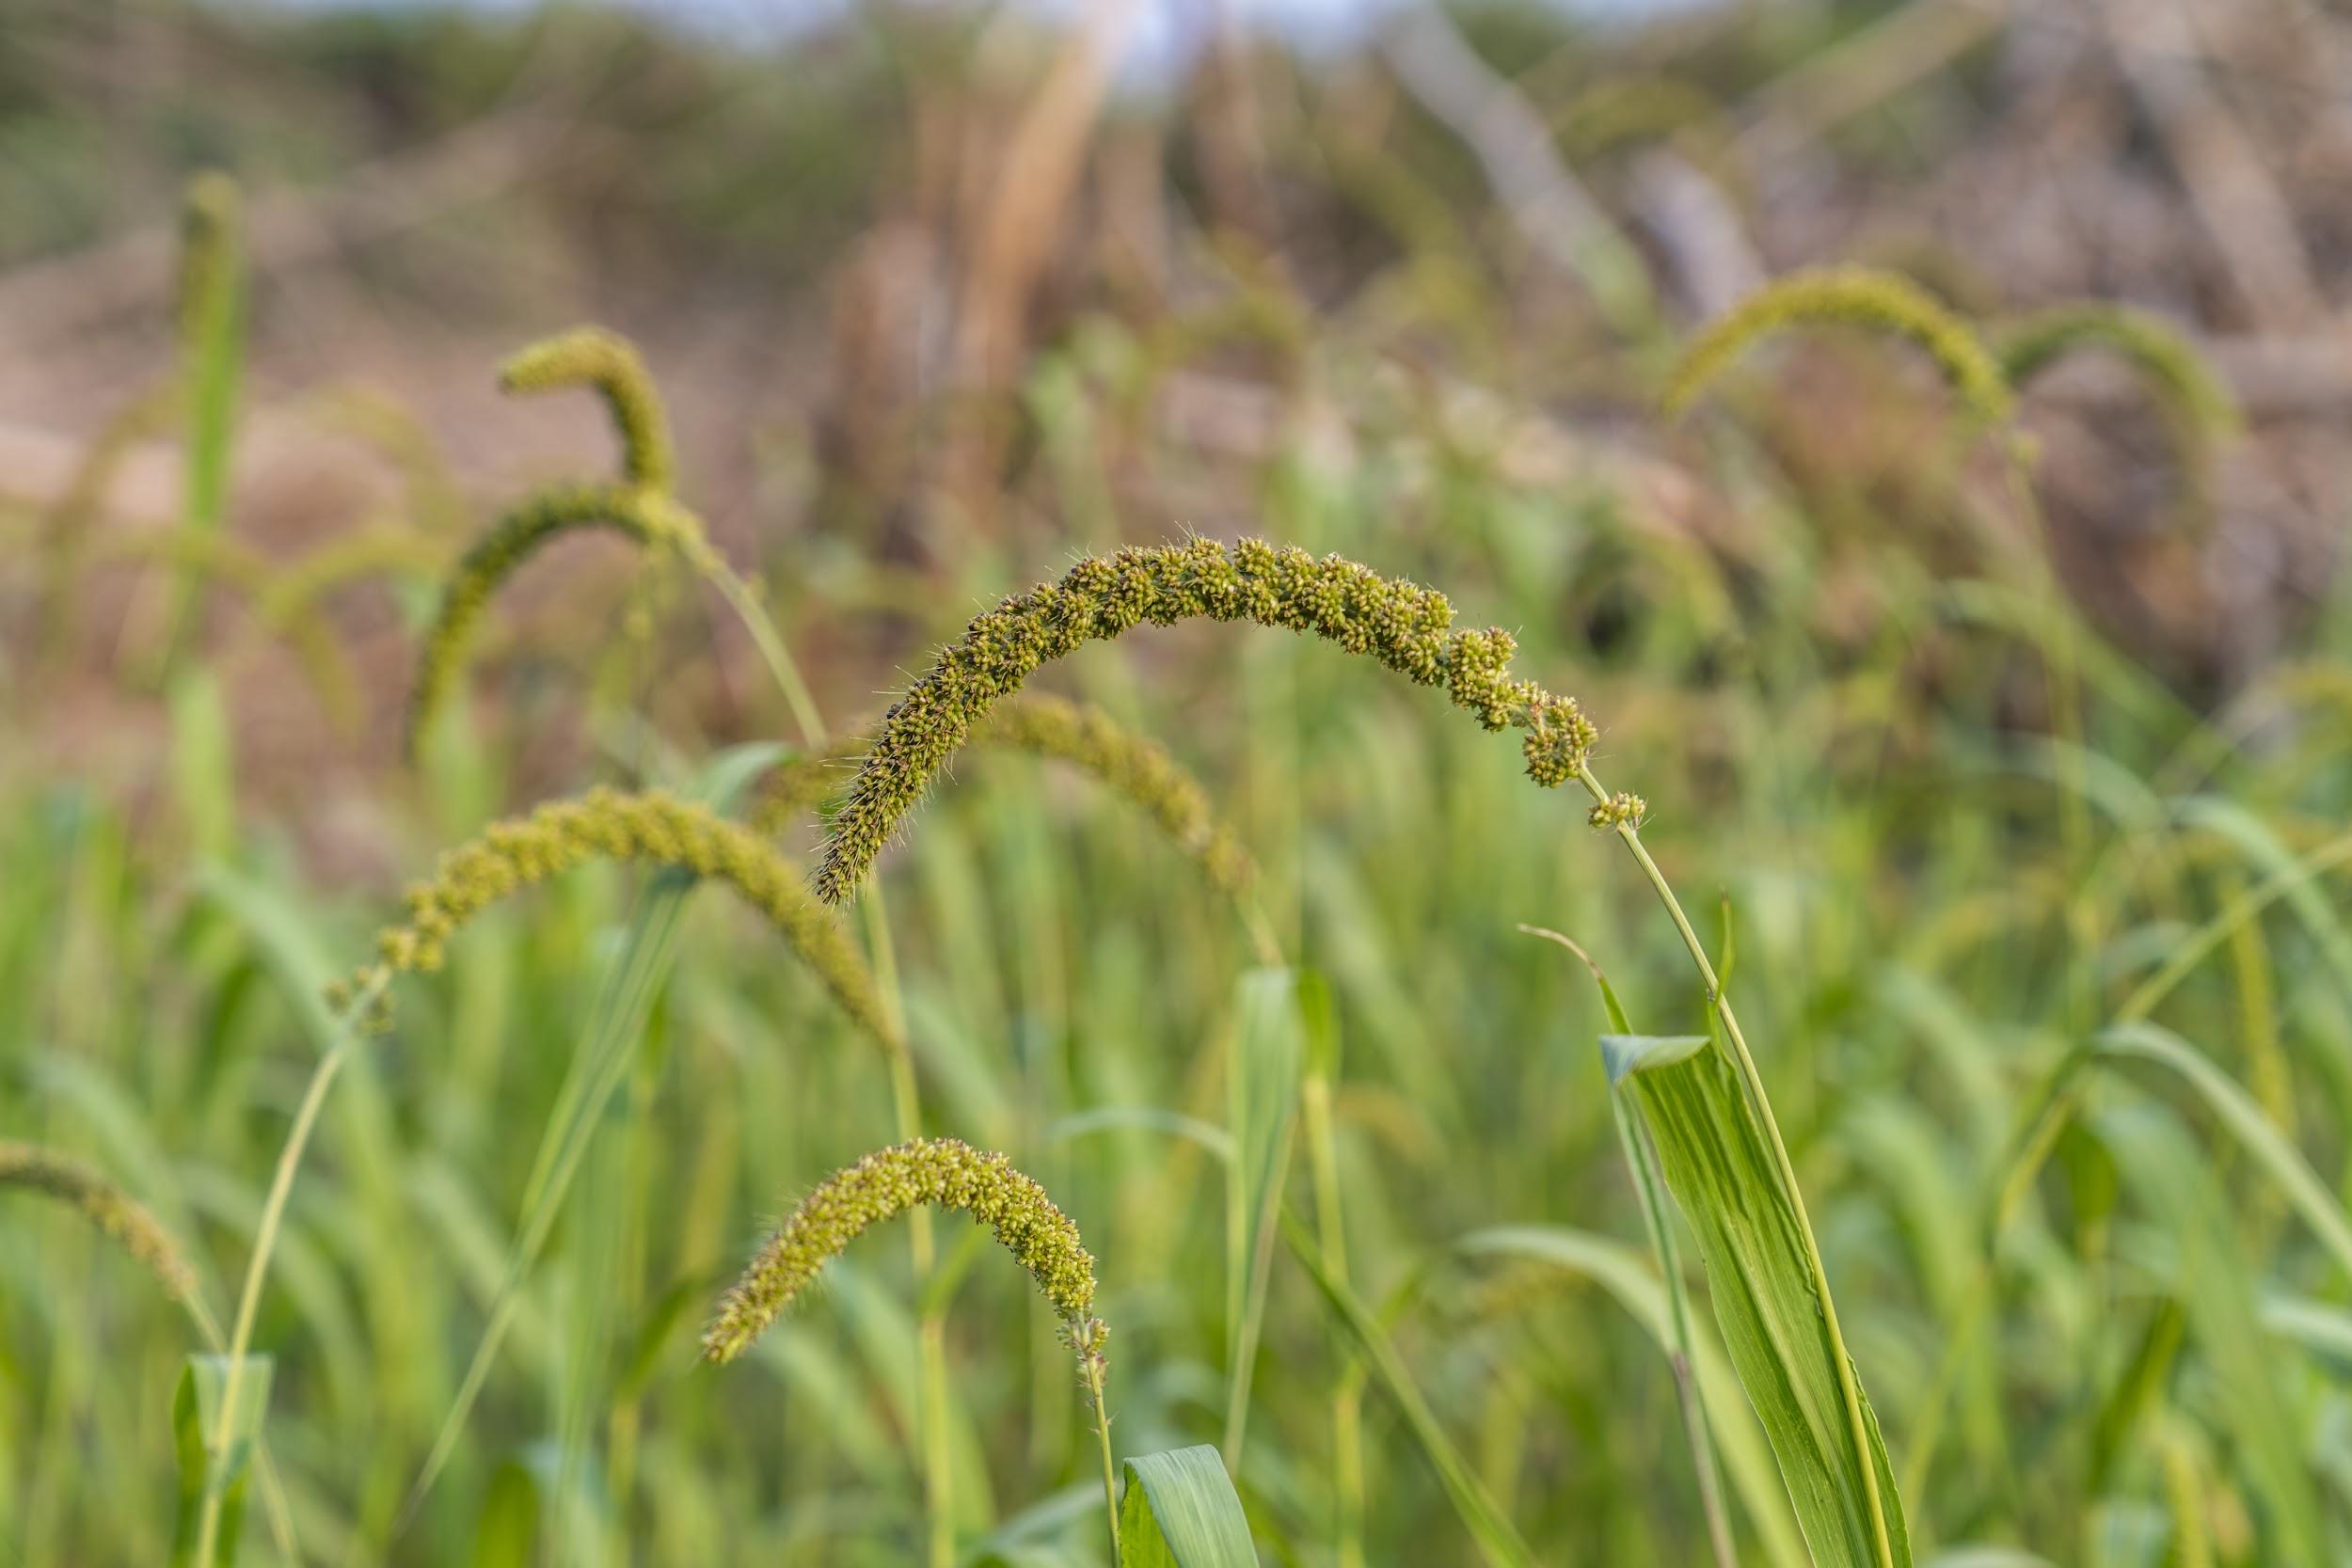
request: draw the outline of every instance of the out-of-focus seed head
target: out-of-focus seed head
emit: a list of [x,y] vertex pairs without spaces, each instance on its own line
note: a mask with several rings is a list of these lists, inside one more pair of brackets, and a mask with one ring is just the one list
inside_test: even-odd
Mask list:
[[1908,338],[1932,357],[1968,416],[1987,427],[2006,423],[2014,405],[2009,381],[1971,326],[1911,281],[1897,275],[1857,266],[1840,266],[1790,273],[1754,292],[1711,325],[1684,350],[1670,378],[1662,406],[1671,416],[1685,411],[1723,371],[1762,340],[1787,328],[1841,324]]
[[[433,879],[409,890],[407,919],[378,933],[378,960],[396,974],[437,969],[447,943],[465,922],[491,904],[594,859],[635,861],[678,867],[723,882],[761,913],[858,1024],[893,1053],[904,1047],[868,969],[836,919],[811,896],[802,873],[759,835],[702,805],[657,790],[635,795],[599,788],[580,799],[545,803],[526,816],[493,823],[475,838],[445,853]],[[343,982],[346,996],[358,989],[360,976]]]

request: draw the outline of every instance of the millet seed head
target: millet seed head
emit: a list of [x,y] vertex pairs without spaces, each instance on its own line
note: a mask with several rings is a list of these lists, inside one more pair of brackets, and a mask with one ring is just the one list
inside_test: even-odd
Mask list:
[[[743,1275],[723,1298],[702,1341],[707,1358],[723,1364],[745,1351],[850,1243],[871,1227],[922,1205],[961,1212],[991,1227],[995,1238],[1029,1274],[1066,1323],[1087,1322],[1095,1293],[1095,1266],[1073,1223],[1053,1203],[1038,1182],[1015,1169],[1004,1154],[982,1152],[956,1139],[915,1140],[868,1154],[818,1184],[761,1247]],[[1083,1336],[1091,1353],[1099,1354],[1107,1331],[1087,1330]]]
[[[377,935],[378,959],[395,974],[435,970],[442,962],[447,942],[467,921],[491,904],[594,859],[637,862],[679,867],[725,883],[761,914],[820,980],[853,1022],[894,1053],[904,1047],[866,965],[835,918],[811,896],[802,873],[759,835],[700,804],[660,791],[632,794],[599,788],[577,800],[549,802],[524,816],[494,823],[470,841],[445,853],[433,879],[409,890],[407,918]],[[344,983],[347,992],[359,985],[357,977]]]
[[1454,609],[1444,595],[1335,555],[1318,559],[1302,550],[1246,538],[1231,546],[1196,537],[1179,545],[1128,548],[1078,562],[1061,579],[1010,597],[977,617],[888,712],[833,824],[816,882],[820,897],[836,903],[860,881],[945,764],[988,716],[1037,669],[1093,640],[1113,639],[1137,624],[1169,625],[1191,618],[1253,622],[1322,637],[1425,685],[1440,685],[1487,729],[1519,728],[1530,777],[1554,787],[1580,773],[1597,734],[1573,700],[1507,675],[1516,642],[1505,630],[1453,630]]
[[621,447],[623,476],[633,485],[666,495],[675,483],[675,459],[666,412],[654,382],[633,344],[605,328],[590,325],[576,328],[523,348],[501,367],[501,386],[516,394],[581,387],[595,389],[606,404]]
[[179,1301],[194,1296],[197,1276],[173,1239],[152,1213],[104,1175],[76,1158],[32,1144],[0,1139],[0,1190],[14,1188],[40,1193],[76,1209],[100,1231],[152,1274],[171,1297]]
[[1989,427],[2005,423],[2014,406],[2009,380],[1970,325],[1906,277],[1865,267],[1838,266],[1801,271],[1781,277],[1748,295],[1704,330],[1680,355],[1662,402],[1669,416],[1685,411],[1723,371],[1757,342],[1786,328],[1841,324],[1908,338],[1931,356],[1969,417]]

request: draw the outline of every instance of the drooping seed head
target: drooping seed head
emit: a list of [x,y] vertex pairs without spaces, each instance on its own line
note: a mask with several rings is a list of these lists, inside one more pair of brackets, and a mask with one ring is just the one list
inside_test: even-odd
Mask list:
[[634,346],[616,333],[594,325],[578,327],[528,346],[512,356],[501,370],[501,384],[508,392],[526,393],[571,388],[591,388],[605,401],[620,444],[624,477],[633,485],[667,494],[675,484],[675,458],[665,410],[651,376]]
[[155,1216],[108,1178],[78,1159],[33,1144],[0,1139],[0,1189],[14,1188],[40,1193],[71,1206],[149,1271],[175,1301],[192,1298],[196,1290],[196,1275],[175,1242]]
[[693,569],[708,572],[715,561],[699,517],[674,498],[675,456],[659,394],[631,344],[602,328],[582,327],[524,349],[502,367],[501,386],[518,393],[585,385],[604,397],[622,447],[623,483],[548,486],[510,510],[460,559],[445,586],[442,601],[424,641],[410,704],[406,740],[412,752],[462,662],[474,625],[500,584],[537,550],[564,532],[584,528],[611,528],[642,544],[674,551]]
[[656,537],[633,490],[608,484],[549,486],[508,511],[461,556],[445,582],[441,599],[422,641],[407,714],[406,743],[413,753],[461,668],[476,625],[494,593],[524,562],[556,536],[585,529],[611,529],[641,543],[651,543]]
[[411,888],[407,919],[378,933],[379,961],[395,974],[437,969],[449,941],[465,922],[489,905],[595,859],[639,862],[678,867],[724,883],[759,912],[820,980],[850,1019],[892,1053],[905,1048],[865,962],[834,917],[810,895],[802,873],[757,834],[702,805],[659,791],[630,794],[599,788],[577,800],[549,802],[524,816],[494,823],[475,838],[444,854],[433,879]]
[[816,882],[820,897],[838,902],[860,881],[939,771],[1003,699],[1011,695],[1035,670],[1091,641],[1112,639],[1139,624],[1170,625],[1185,619],[1245,620],[1322,637],[1425,685],[1440,685],[1487,729],[1520,728],[1529,776],[1552,787],[1581,772],[1597,733],[1574,701],[1507,674],[1516,641],[1505,630],[1453,630],[1454,609],[1444,595],[1335,555],[1317,559],[1302,550],[1247,538],[1231,546],[1197,537],[1180,545],[1129,548],[1078,562],[1062,578],[1009,598],[977,618],[888,712],[833,824]]
[[2138,372],[2172,434],[2183,487],[2193,514],[2207,514],[2216,449],[2243,431],[2243,414],[2233,391],[2201,352],[2168,322],[2149,312],[2103,301],[2083,301],[2054,307],[2024,319],[2002,335],[1996,343],[2000,367],[2010,386],[2020,388],[2057,360],[2081,349],[2116,355]]
[[[743,1353],[855,1238],[875,1225],[924,1205],[961,1212],[991,1227],[995,1238],[1029,1274],[1066,1323],[1087,1323],[1096,1290],[1094,1262],[1073,1222],[1054,1204],[1038,1182],[1013,1168],[1006,1155],[980,1151],[956,1139],[915,1140],[868,1154],[817,1185],[757,1252],[746,1271],[723,1298],[702,1341],[707,1358],[722,1364]],[[1099,1355],[1107,1332],[1090,1328],[1079,1332],[1088,1352]]]
[[1792,272],[1756,290],[1712,324],[1681,353],[1662,402],[1669,416],[1685,411],[1723,371],[1763,339],[1790,327],[1845,325],[1910,339],[1930,356],[1970,417],[1990,427],[2006,421],[2014,404],[2007,378],[1970,325],[1914,283],[1899,276],[1855,265]]
[[[1244,895],[1255,879],[1255,867],[1246,848],[1215,811],[1200,783],[1160,744],[1127,728],[1098,706],[1026,692],[1003,700],[974,731],[970,744],[1003,748],[1071,765],[1148,815],[1174,845],[1198,863],[1214,887],[1232,896]],[[791,761],[771,773],[751,819],[754,830],[771,834],[803,817],[838,793],[850,777],[846,768],[870,748],[869,736],[856,736]]]
[[2060,357],[2079,349],[2103,350],[2123,358],[2144,373],[2166,402],[2197,430],[2217,438],[2236,432],[2243,419],[2235,394],[2207,359],[2177,328],[2151,312],[2103,301],[2081,301],[2054,307],[2023,319],[1999,336],[1998,361],[2006,380],[2021,387]]

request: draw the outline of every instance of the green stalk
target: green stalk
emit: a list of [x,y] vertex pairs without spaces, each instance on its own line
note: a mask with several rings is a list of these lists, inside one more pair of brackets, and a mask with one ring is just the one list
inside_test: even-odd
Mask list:
[[[233,1437],[233,1422],[261,1297],[295,1176],[329,1089],[358,1042],[352,1024],[388,986],[391,973],[380,964],[372,972],[338,1017],[336,1039],[315,1067],[282,1148],[263,1206],[226,1349],[219,1417],[209,1443],[215,1457],[227,1454]],[[195,1568],[215,1568],[225,1487],[208,1484],[199,1517]]]
[[[1871,1451],[1870,1435],[1858,1381],[1844,1339],[1814,1230],[1780,1130],[1771,1111],[1760,1073],[1703,944],[1630,820],[1618,820],[1613,829],[1636,860],[1676,927],[1705,986],[1710,1006],[1722,1023],[1728,1054],[1760,1125],[1764,1128],[1796,1222],[1829,1341],[1870,1518],[1876,1558],[1882,1568],[1894,1568],[1893,1547]],[[1576,776],[1597,803],[1605,805],[1613,800],[1588,766],[1580,767]]]
[[1119,1499],[1104,1390],[1104,1362],[1100,1354],[1091,1354],[1081,1357],[1096,1421],[1103,1471],[1107,1524],[1111,1548],[1110,1568],[1119,1568],[1122,1559],[1119,1514]]

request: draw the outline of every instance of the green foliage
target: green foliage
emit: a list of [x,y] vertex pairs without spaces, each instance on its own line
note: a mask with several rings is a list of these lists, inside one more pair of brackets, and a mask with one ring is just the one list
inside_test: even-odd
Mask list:
[[1629,1073],[1669,1184],[1697,1237],[1724,1339],[1777,1456],[1816,1564],[1847,1568],[1912,1561],[1903,1513],[1874,1413],[1862,1405],[1864,1442],[1857,1441],[1837,1364],[1842,1354],[1828,1326],[1798,1211],[1770,1150],[1772,1135],[1724,1054],[1701,1037],[1628,1043],[1617,1052],[1613,1078]]
[[1121,1510],[1122,1568],[1255,1568],[1259,1562],[1238,1497],[1215,1448],[1201,1446],[1128,1459]]
[[250,1358],[239,1377],[231,1378],[222,1356],[192,1354],[183,1365],[172,1404],[171,1425],[181,1475],[172,1568],[190,1568],[205,1560],[230,1568],[238,1560],[246,1500],[269,1397],[274,1364],[268,1356]]

